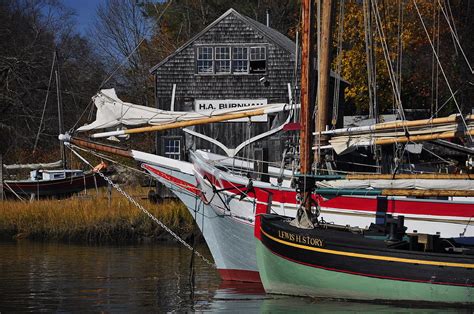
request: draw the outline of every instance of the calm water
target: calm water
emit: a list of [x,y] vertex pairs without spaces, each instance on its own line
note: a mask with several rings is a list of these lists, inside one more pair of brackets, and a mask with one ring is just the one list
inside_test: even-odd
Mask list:
[[[221,282],[216,271],[196,257],[194,267],[195,274],[194,289],[190,279],[190,252],[178,245],[164,244],[129,246],[91,246],[27,242],[15,243],[0,243],[0,312],[22,311],[69,312],[97,311],[116,312],[188,312],[192,311],[239,312],[355,312],[359,313],[368,312],[439,312],[440,309],[428,308],[404,308],[385,305],[367,304],[265,295],[258,285],[241,284]],[[204,245],[198,248],[209,257],[208,249]],[[456,312],[460,310],[442,309],[442,312]],[[471,313],[468,309],[460,312]]]

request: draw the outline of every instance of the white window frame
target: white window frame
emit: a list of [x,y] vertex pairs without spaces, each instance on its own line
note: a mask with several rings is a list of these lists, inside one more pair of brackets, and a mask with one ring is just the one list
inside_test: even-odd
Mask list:
[[[265,46],[253,46],[249,48],[249,73],[252,74],[263,74],[267,72],[267,57],[266,50],[267,50]],[[265,68],[263,71],[253,72],[251,70],[251,65],[252,61],[264,61],[265,63]],[[253,51],[251,50],[258,50],[256,49],[261,50],[257,53],[252,53]],[[262,52],[263,49],[263,54]]]
[[[245,75],[253,74],[260,75],[267,73],[268,66],[267,45],[255,45],[237,44],[223,45],[205,45],[196,47],[196,73],[199,75],[217,75],[222,74]],[[251,66],[252,62],[264,62],[265,68],[258,71],[252,70]],[[229,64],[229,67],[224,67],[225,71],[218,65],[222,63],[225,64],[225,63]],[[228,53],[223,52],[228,49]],[[237,69],[243,70],[238,72]]]
[[[231,74],[232,70],[232,57],[231,50],[232,50],[230,46],[219,46],[214,48],[214,65],[215,69],[214,69],[216,74]],[[228,70],[224,71],[220,70],[219,64],[221,63],[225,63],[226,61],[228,64]],[[225,50],[223,49],[227,49],[227,58],[222,57],[224,54],[219,50]]]
[[[177,160],[181,160],[181,138],[179,137],[164,137],[163,140],[163,148],[164,156],[173,159]],[[174,148],[173,151],[168,151],[168,148]],[[171,145],[167,145],[168,142],[173,144]],[[177,148],[177,151],[175,151],[175,148]]]
[[[249,47],[243,46],[233,46],[232,49],[232,61],[231,59],[232,67],[232,73],[235,74],[248,74],[249,72]],[[235,62],[245,62],[246,64],[246,70],[244,71],[236,71],[235,68],[236,70]],[[242,49],[242,58],[237,59],[235,49]],[[243,54],[244,56],[243,50],[246,50],[246,56],[244,59]]]
[[[214,74],[214,48],[209,46],[199,46],[201,47],[197,47],[196,53],[197,51],[196,66],[196,70],[198,74]],[[210,62],[210,66],[209,67],[205,67],[206,69],[210,69],[210,71],[202,71],[201,69],[205,68],[199,64],[201,63],[199,62]],[[210,56],[210,59],[206,58],[202,58],[203,54],[202,50],[205,50],[210,49],[210,52],[208,51],[204,53],[206,56]]]

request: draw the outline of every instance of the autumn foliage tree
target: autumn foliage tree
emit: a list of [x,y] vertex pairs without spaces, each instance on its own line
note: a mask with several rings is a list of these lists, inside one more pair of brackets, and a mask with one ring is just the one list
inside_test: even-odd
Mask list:
[[[389,76],[389,64],[391,64],[400,83],[402,104],[404,109],[427,109],[427,115],[434,115],[438,108],[439,114],[451,112],[454,104],[448,100],[451,95],[434,55],[432,47],[423,27],[422,20],[426,27],[437,54],[449,81],[454,90],[460,90],[456,96],[461,102],[466,101],[466,95],[472,95],[472,89],[466,82],[472,79],[472,73],[466,70],[467,66],[459,49],[455,44],[453,36],[442,11],[451,12],[448,19],[457,29],[459,38],[469,59],[474,58],[472,32],[470,36],[468,31],[473,29],[472,15],[474,6],[462,1],[401,0],[397,1],[372,1],[370,24],[372,35],[374,56],[373,65],[376,81],[378,112],[385,113],[396,107],[394,100],[394,92]],[[343,42],[343,53],[336,57],[335,64],[340,57],[342,64],[342,75],[351,85],[346,90],[345,95],[351,112],[365,113],[369,111],[369,98],[363,1],[348,1],[345,7]],[[389,60],[384,57],[382,42],[387,43]],[[382,27],[377,29],[375,15],[380,19]],[[468,110],[471,105],[464,102],[464,109]],[[442,103],[447,100],[448,104],[440,109]]]

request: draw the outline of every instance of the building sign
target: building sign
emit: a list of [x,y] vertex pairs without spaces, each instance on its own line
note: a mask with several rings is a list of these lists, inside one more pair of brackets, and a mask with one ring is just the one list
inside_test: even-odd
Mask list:
[[[267,104],[267,99],[226,99],[222,100],[195,100],[195,111],[201,113],[208,114],[212,111],[217,110],[223,110],[228,109],[230,110],[238,108],[246,108],[250,110],[254,107],[258,108],[259,107]],[[267,122],[267,115],[262,115],[250,117],[252,122]],[[244,122],[248,121],[248,118],[241,118],[237,119],[229,120],[229,122]]]

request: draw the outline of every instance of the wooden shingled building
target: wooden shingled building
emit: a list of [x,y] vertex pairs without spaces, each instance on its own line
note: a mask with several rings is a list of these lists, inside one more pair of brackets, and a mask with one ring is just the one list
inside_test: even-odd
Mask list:
[[[172,54],[149,70],[155,76],[156,106],[164,110],[187,111],[195,110],[203,112],[213,108],[223,108],[227,106],[266,103],[289,103],[288,83],[293,88],[299,84],[299,73],[295,73],[296,47],[295,43],[284,35],[269,27],[239,13],[231,8]],[[266,131],[284,122],[286,114],[281,114],[241,122],[225,122],[193,127],[194,131],[216,139],[228,147],[233,148],[252,136]],[[207,149],[215,153],[224,154],[217,146],[199,138],[186,134],[181,130],[174,130],[157,134],[156,150],[159,155],[179,159],[187,159],[187,150],[192,149]],[[240,152],[241,156],[272,161],[281,160],[285,134],[277,134],[255,143]]]

